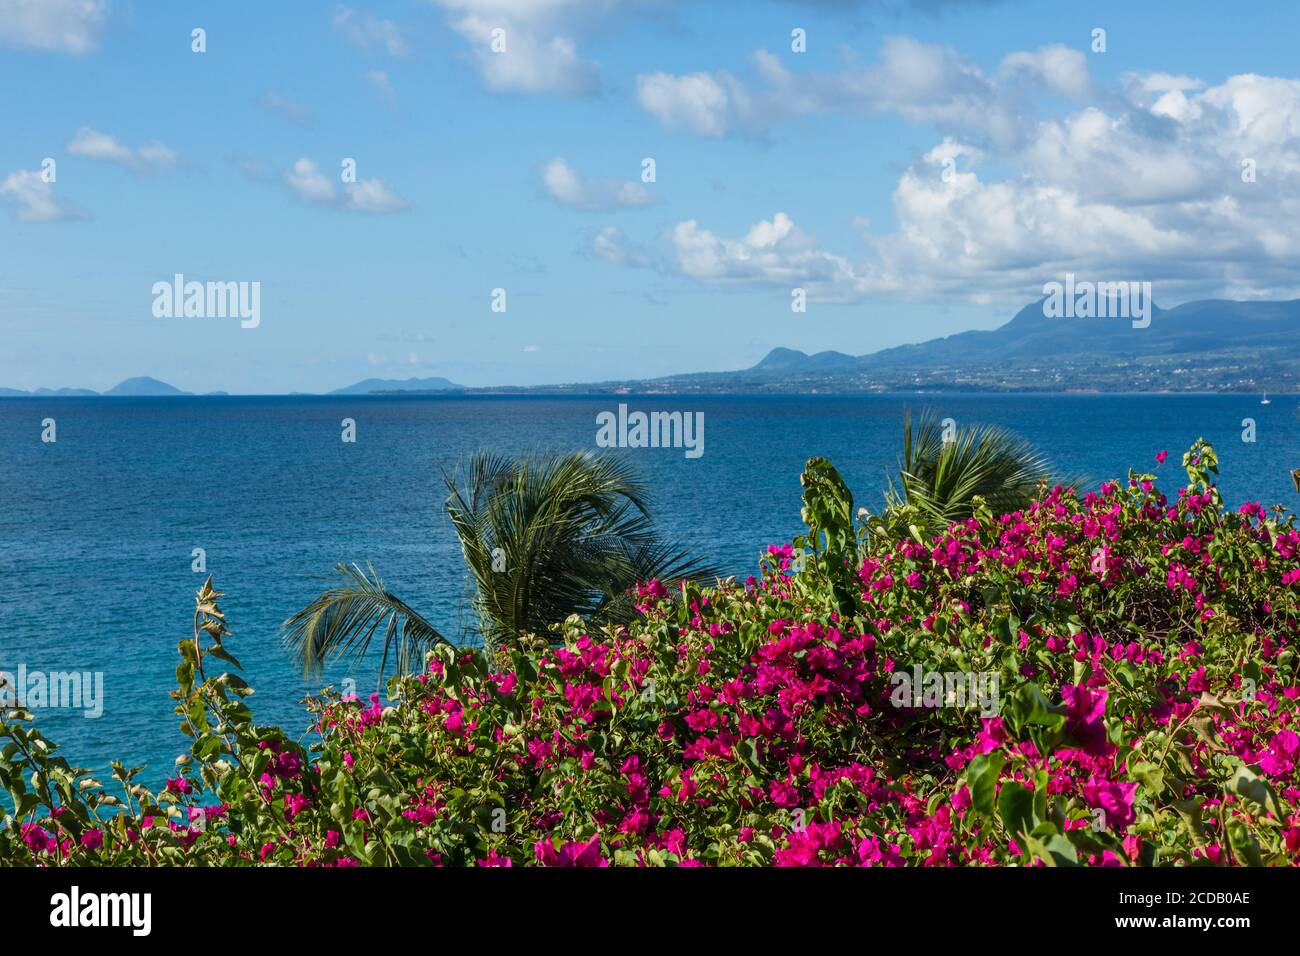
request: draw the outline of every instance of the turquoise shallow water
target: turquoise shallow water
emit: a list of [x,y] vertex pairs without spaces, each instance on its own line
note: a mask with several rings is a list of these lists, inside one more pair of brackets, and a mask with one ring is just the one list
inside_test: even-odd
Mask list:
[[[64,710],[40,711],[38,722],[74,762],[101,768],[111,756],[151,766],[156,781],[184,748],[167,693],[173,685],[177,641],[188,635],[199,574],[191,572],[191,549],[203,547],[235,635],[230,644],[257,693],[250,701],[258,720],[306,730],[300,699],[316,688],[293,671],[280,648],[277,624],[324,587],[322,576],[338,561],[372,561],[390,587],[448,631],[455,633],[466,583],[459,550],[441,506],[440,470],[479,446],[504,452],[595,447],[596,415],[626,401],[631,410],[705,412],[704,455],[688,460],[681,449],[626,449],[654,490],[657,517],[671,535],[742,576],[753,572],[760,549],[800,532],[800,468],[809,455],[825,455],[837,465],[862,504],[875,504],[898,453],[903,408],[932,407],[941,417],[1008,425],[1033,441],[1064,472],[1106,478],[1153,466],[1155,451],[1169,449],[1165,487],[1174,488],[1181,451],[1202,434],[1221,452],[1224,491],[1230,502],[1300,503],[1288,473],[1300,465],[1300,398],[1280,395],[1266,407],[1254,396],[942,396],[274,397],[0,400],[0,670],[104,672],[104,713],[95,720]],[[56,418],[57,443],[41,443],[41,421]],[[1243,444],[1241,422],[1248,416],[1257,422],[1257,442]],[[357,442],[342,443],[340,421],[356,420]],[[356,674],[363,689],[373,683],[374,665]],[[337,682],[348,670],[340,665],[326,676]]]

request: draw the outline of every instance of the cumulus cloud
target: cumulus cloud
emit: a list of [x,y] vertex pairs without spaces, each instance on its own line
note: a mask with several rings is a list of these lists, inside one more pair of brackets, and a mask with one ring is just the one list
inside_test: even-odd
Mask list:
[[20,221],[34,223],[76,220],[88,218],[84,212],[72,206],[60,203],[55,199],[52,183],[48,182],[39,170],[18,170],[7,175],[0,183],[0,201],[12,208],[12,215]]
[[[1151,281],[1163,302],[1206,296],[1289,297],[1300,295],[1300,80],[1243,73],[1209,86],[1198,78],[1159,73],[1129,75],[1117,90],[1096,93],[1072,51],[1054,48],[1007,56],[992,75],[970,72],[950,51],[920,50],[910,44],[881,59],[898,82],[888,93],[890,110],[943,131],[943,139],[901,172],[892,196],[894,222],[863,236],[860,247],[829,251],[782,213],[760,221],[743,236],[723,237],[696,219],[683,220],[643,247],[610,227],[592,239],[592,252],[611,264],[654,269],[716,287],[805,286],[812,298],[845,302],[885,296],[913,300],[1025,301],[1066,272],[1102,280]],[[758,63],[768,91],[791,89],[767,105],[744,101],[718,75],[703,75],[692,85],[679,77],[658,87],[659,105],[641,89],[642,106],[673,111],[670,118],[702,135],[720,135],[767,121],[784,101],[787,115],[832,107],[849,90],[876,89],[868,83],[850,84],[846,76],[792,79],[779,63]],[[972,123],[954,95],[964,77],[969,102],[983,101],[996,113],[1006,86],[1032,86],[1069,100],[1065,109],[1046,116],[1004,110],[1015,135],[993,135],[1003,121]],[[938,55],[950,65],[913,74],[904,66]]]
[[353,183],[339,183],[340,188],[336,187],[334,180],[322,173],[316,163],[306,158],[299,158],[284,176],[285,184],[305,202],[343,210],[381,214],[399,212],[408,208],[408,202],[392,191],[380,179],[363,179]]
[[338,196],[333,181],[322,173],[314,162],[305,158],[299,158],[291,169],[285,175],[285,182],[299,197],[308,202],[329,205],[337,202]]
[[720,237],[691,219],[679,223],[668,232],[669,262],[673,271],[693,279],[722,284],[758,284],[788,287],[802,285],[823,299],[850,300],[867,292],[871,281],[845,258],[822,249],[815,239],[804,232],[783,212],[777,212],[771,219],[758,221],[741,237],[730,239]]
[[379,179],[369,179],[345,186],[346,200],[344,204],[345,208],[363,212],[378,213],[390,213],[402,211],[408,207],[408,202],[390,190]]
[[545,188],[552,198],[561,205],[576,209],[598,211],[641,207],[656,202],[656,197],[639,182],[631,180],[613,179],[592,180],[585,177],[560,157],[552,158],[542,169],[542,178]]
[[408,44],[403,35],[400,27],[393,21],[379,18],[367,13],[359,14],[351,8],[340,6],[336,11],[332,21],[334,27],[356,46],[365,51],[380,51],[395,57],[404,57],[410,52]]
[[1026,78],[1041,85],[1043,89],[1079,101],[1090,94],[1090,83],[1085,54],[1058,44],[1053,44],[1031,52],[1015,52],[1005,57],[1001,63],[1000,74],[1002,80],[1017,80]]
[[951,48],[906,37],[889,37],[883,42],[877,62],[867,65],[851,64],[836,72],[794,73],[774,54],[762,49],[751,55],[751,68],[758,82],[745,81],[728,72],[673,74],[659,72],[637,76],[636,97],[639,106],[669,128],[679,128],[706,138],[734,134],[755,135],[764,132],[775,122],[797,116],[835,112],[890,112],[919,124],[978,132],[996,143],[1011,144],[1024,133],[1031,116],[1028,97],[1043,92],[1078,98],[1086,95],[1090,87],[1085,56],[1058,45],[1009,55],[992,75]]
[[1130,81],[1134,81],[1141,90],[1146,92],[1163,93],[1171,91],[1180,91],[1200,89],[1205,85],[1203,81],[1183,75],[1174,75],[1157,72],[1148,74],[1132,74],[1128,77]]
[[[601,87],[598,64],[578,53],[577,36],[606,17],[637,5],[636,0],[431,0],[446,11],[451,27],[470,43],[473,59],[487,88],[495,92],[532,94],[549,93],[567,96],[589,95]],[[501,52],[493,51],[494,31],[503,31],[495,37],[505,44]]]
[[654,261],[652,255],[639,244],[633,244],[621,230],[611,224],[601,228],[592,239],[591,250],[600,259],[614,266],[651,266]]
[[666,127],[683,129],[702,137],[721,137],[734,130],[756,129],[762,124],[761,114],[753,108],[752,98],[740,82],[726,72],[711,75],[703,72],[681,75],[658,72],[636,77],[636,98],[639,105]]
[[868,269],[826,250],[781,211],[770,218],[753,224],[743,236],[729,238],[720,236],[693,219],[679,222],[665,233],[654,250],[638,247],[612,225],[604,228],[593,238],[592,252],[612,265],[654,268],[663,273],[691,279],[708,286],[737,287],[805,288],[809,295],[822,301],[839,302],[855,301],[875,289],[876,283]]
[[174,168],[179,164],[179,158],[170,148],[158,141],[149,141],[136,148],[125,146],[111,136],[88,127],[81,127],[67,146],[69,153],[98,161],[122,166],[141,176],[156,175]]
[[84,55],[97,47],[108,8],[107,0],[0,0],[0,46]]

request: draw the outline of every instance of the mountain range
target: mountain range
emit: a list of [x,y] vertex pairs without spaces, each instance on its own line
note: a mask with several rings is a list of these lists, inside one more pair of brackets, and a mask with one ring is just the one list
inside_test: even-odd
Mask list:
[[[1047,318],[1042,300],[1029,304],[998,329],[971,331],[858,356],[836,351],[812,353],[777,347],[751,368],[732,371],[687,373],[655,378],[558,385],[467,388],[444,378],[368,379],[328,393],[332,395],[469,392],[490,393],[847,392],[913,390],[1026,391],[1155,391],[1286,392],[1300,390],[1300,299],[1285,301],[1199,300],[1165,310],[1152,305],[1149,326],[1138,329],[1129,318]],[[102,394],[110,396],[189,395],[154,378],[131,378]],[[88,389],[64,389],[29,392],[0,388],[0,397],[27,395],[98,395]]]
[[835,351],[812,353],[776,347],[752,368],[730,372],[696,373],[601,385],[634,391],[678,392],[963,390],[984,391],[1300,391],[1300,301],[1200,300],[1165,310],[1152,305],[1149,326],[1138,329],[1129,318],[1046,318],[1043,299],[1028,305],[996,330],[977,330],[857,356]]

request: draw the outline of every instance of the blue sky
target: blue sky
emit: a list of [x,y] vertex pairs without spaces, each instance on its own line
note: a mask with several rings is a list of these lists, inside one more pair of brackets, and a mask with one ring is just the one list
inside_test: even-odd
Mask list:
[[[1300,283],[1300,90],[1293,50],[1300,17],[1292,3],[1252,3],[1226,14],[1218,3],[1068,3],[829,0],[717,3],[621,0],[433,0],[363,4],[166,3],[113,0],[0,0],[0,238],[0,387],[107,386],[146,373],[193,391],[324,391],[368,377],[444,376],[469,385],[557,383],[748,367],[775,346],[860,353],[971,328],[994,328],[1068,270],[1093,279],[1152,281],[1162,307],[1196,297],[1293,298]],[[254,329],[227,318],[155,318],[152,285],[178,273],[190,280],[261,282],[261,323]],[[340,181],[343,159],[356,159],[357,183]],[[793,288],[806,289],[807,312],[791,312]],[[193,28],[206,30],[206,53],[192,52]],[[506,312],[490,310],[494,288],[506,289]],[[790,49],[793,29],[806,31],[806,53]],[[641,181],[644,158],[655,159],[655,182]],[[505,52],[492,52],[492,29],[504,30]],[[1093,29],[1105,29],[1105,52],[1093,51]],[[41,179],[43,160],[55,160],[54,182]]]

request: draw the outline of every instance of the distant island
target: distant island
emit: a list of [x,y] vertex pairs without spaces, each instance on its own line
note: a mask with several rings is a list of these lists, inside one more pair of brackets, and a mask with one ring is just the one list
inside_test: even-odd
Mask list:
[[[82,388],[40,388],[29,391],[0,387],[0,398],[9,397],[148,397],[193,396],[197,393],[184,391],[158,379],[146,376],[128,378],[104,393]],[[409,392],[467,391],[466,387],[438,377],[397,380],[371,378],[347,387],[330,391],[329,395],[355,395]],[[229,396],[227,391],[213,391],[202,394],[208,397]],[[290,395],[312,395],[316,393],[294,392]]]
[[103,393],[88,389],[74,388],[61,388],[57,389],[41,388],[31,391],[25,391],[7,388],[0,388],[0,397],[37,397],[44,396],[67,397],[132,397],[179,396],[193,394],[176,388],[169,384],[147,376],[129,378]]
[[[876,392],[930,390],[1006,392],[1291,392],[1300,390],[1300,299],[1287,301],[1200,300],[1166,310],[1153,306],[1149,327],[1135,328],[1128,318],[1046,318],[1042,300],[1029,304],[996,331],[970,331],[859,356],[830,350],[813,354],[787,348],[775,348],[753,367],[744,370],[688,373],[652,378],[540,386],[463,387],[445,378],[369,379],[327,393],[331,395],[435,394],[738,393]],[[106,396],[157,396],[190,394],[151,377],[130,378],[102,394]],[[0,388],[0,396],[99,396],[88,389],[41,389],[31,392]]]
[[399,392],[430,392],[466,390],[466,387],[440,377],[431,377],[427,378],[412,378],[403,380],[371,378],[343,388],[334,390],[327,394],[335,395],[381,394]]

